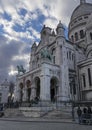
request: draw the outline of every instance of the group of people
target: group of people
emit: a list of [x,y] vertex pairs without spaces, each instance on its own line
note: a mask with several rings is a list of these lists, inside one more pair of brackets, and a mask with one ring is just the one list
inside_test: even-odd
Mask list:
[[[91,107],[87,106],[89,107],[85,107],[82,109],[79,107],[78,106],[77,113],[79,121],[79,123],[81,123],[85,117],[85,119],[90,119],[92,114],[92,112]],[[85,121],[84,122],[85,124]]]

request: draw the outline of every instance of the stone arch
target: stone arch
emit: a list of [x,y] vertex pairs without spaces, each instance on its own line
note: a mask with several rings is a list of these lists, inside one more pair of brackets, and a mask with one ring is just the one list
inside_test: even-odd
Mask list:
[[35,81],[36,94],[36,98],[39,99],[40,97],[40,87],[41,89],[40,84],[40,78],[39,77],[35,77],[34,81]]
[[20,95],[20,102],[24,101],[23,100],[23,88],[24,86],[22,82],[19,84],[20,92],[19,91]]
[[57,100],[58,88],[58,82],[59,84],[57,77],[52,77],[50,81],[50,96],[51,102],[55,102]]
[[27,101],[29,102],[30,101],[31,91],[31,81],[29,80],[26,81],[27,91]]

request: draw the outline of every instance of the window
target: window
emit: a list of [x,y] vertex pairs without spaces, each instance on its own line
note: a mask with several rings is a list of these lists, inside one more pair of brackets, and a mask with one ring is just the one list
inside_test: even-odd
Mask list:
[[91,80],[91,72],[89,67],[88,69],[88,74],[89,86],[91,86],[92,85]]
[[71,61],[71,51],[69,51],[69,58]]
[[78,20],[80,20],[78,21],[82,20],[82,18],[81,16]]
[[85,75],[83,75],[83,86],[86,87],[86,82]]
[[90,32],[90,38],[92,41],[92,32]]
[[84,16],[84,19],[87,19],[88,17],[89,16]]
[[72,34],[71,39],[71,41],[74,42],[74,38]]
[[80,30],[80,37],[81,39],[84,38],[85,34],[84,36],[84,31],[82,30]]
[[78,41],[78,33],[76,31],[75,36],[75,41]]

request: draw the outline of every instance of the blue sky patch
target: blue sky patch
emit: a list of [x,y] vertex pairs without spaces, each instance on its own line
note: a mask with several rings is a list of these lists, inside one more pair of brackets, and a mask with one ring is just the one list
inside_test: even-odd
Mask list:
[[2,15],[3,19],[6,19],[7,21],[11,21],[12,19],[11,15],[10,15],[6,12],[5,11]]
[[41,15],[37,18],[39,19],[33,20],[32,21],[32,27],[35,28],[39,33],[41,30],[42,26],[45,19],[45,16],[43,15]]
[[19,13],[19,15],[25,16],[27,14],[27,10],[23,8],[21,8],[18,13]]
[[3,26],[1,23],[0,28],[0,34],[3,34],[4,33]]
[[12,27],[14,31],[19,32],[25,32],[25,28],[22,26],[18,24],[16,24]]

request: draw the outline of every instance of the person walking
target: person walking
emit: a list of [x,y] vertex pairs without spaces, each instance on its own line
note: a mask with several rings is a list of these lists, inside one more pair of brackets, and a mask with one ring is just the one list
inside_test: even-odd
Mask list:
[[82,111],[80,108],[81,107],[78,107],[77,112],[79,123],[80,124],[81,123],[81,119]]

